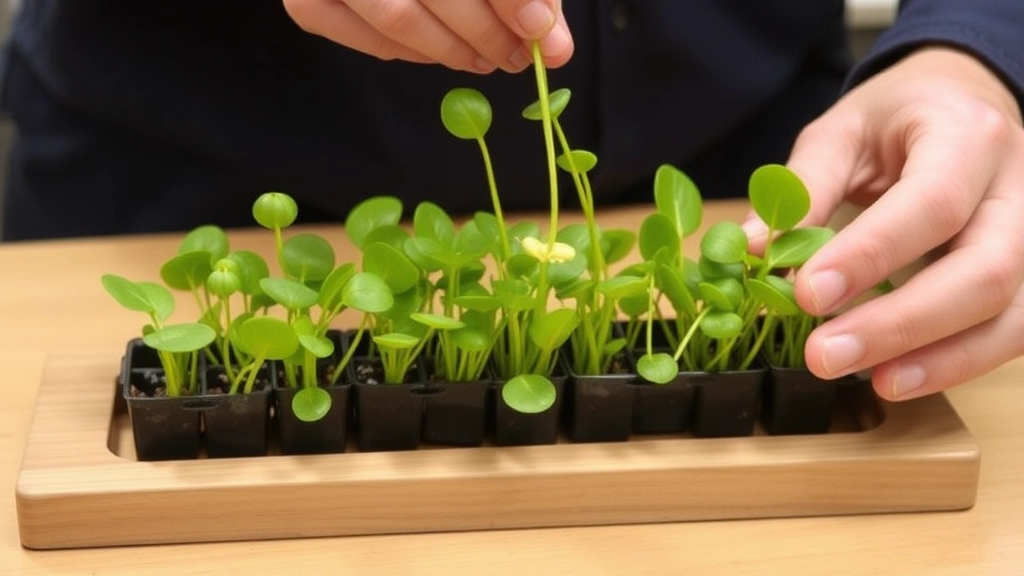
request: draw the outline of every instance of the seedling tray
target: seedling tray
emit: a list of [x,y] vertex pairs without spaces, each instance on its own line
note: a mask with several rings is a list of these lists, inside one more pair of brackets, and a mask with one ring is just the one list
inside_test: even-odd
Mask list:
[[15,492],[21,539],[25,547],[41,549],[422,532],[952,510],[970,508],[975,501],[980,461],[979,447],[943,394],[895,405],[878,401],[867,384],[850,387],[840,396],[831,432],[812,436],[768,436],[759,430],[751,437],[704,439],[683,436],[636,437],[628,442],[510,447],[430,448],[401,452],[347,452],[342,454],[151,462],[135,461],[128,415],[113,383],[122,350],[69,350],[49,356]]

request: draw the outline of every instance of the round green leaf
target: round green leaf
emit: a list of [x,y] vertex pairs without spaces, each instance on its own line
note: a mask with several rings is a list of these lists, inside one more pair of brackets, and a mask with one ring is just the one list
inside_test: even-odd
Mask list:
[[239,325],[235,334],[236,342],[240,349],[252,356],[271,360],[289,358],[300,346],[297,334],[290,324],[280,319],[269,316],[256,316],[246,320]]
[[743,322],[740,316],[732,312],[712,310],[701,318],[699,326],[701,331],[706,335],[715,339],[725,339],[737,337],[742,333],[743,327]]
[[286,278],[268,277],[260,280],[261,289],[269,297],[289,310],[300,310],[308,308],[317,303],[318,293],[314,290],[296,280]]
[[335,263],[335,254],[332,246],[326,239],[314,234],[298,234],[284,241],[281,254],[282,267],[288,275],[305,283],[322,281],[333,271]]
[[764,280],[748,279],[747,287],[751,295],[773,313],[785,316],[797,314],[801,311],[795,299],[794,289],[791,283],[780,277],[769,275]]
[[238,272],[241,283],[240,290],[243,294],[250,295],[262,294],[262,290],[259,286],[259,281],[263,278],[269,277],[269,268],[264,258],[258,254],[254,252],[246,250],[239,250],[230,254],[227,258],[233,261],[238,265]]
[[464,326],[448,333],[450,340],[456,348],[472,352],[481,352],[486,350],[491,346],[492,336],[494,332],[494,316],[490,314],[468,311],[459,318],[463,321]]
[[614,229],[601,232],[601,248],[606,265],[618,262],[630,254],[637,240],[637,236],[634,232],[627,230]]
[[707,230],[701,240],[701,255],[711,261],[722,264],[729,264],[742,262],[748,248],[748,239],[746,234],[739,224],[730,221],[718,222]]
[[187,323],[166,326],[160,329],[145,334],[143,340],[147,346],[154,349],[174,353],[185,353],[200,350],[212,343],[216,335],[214,330],[205,324],[195,323]]
[[442,315],[429,313],[424,313],[418,312],[410,315],[411,319],[428,327],[438,330],[452,330],[460,328],[464,326],[462,322],[456,319]]
[[451,90],[443,97],[441,105],[441,120],[448,132],[458,138],[468,140],[482,139],[489,129],[492,119],[492,109],[486,97],[479,91],[469,88],[456,88]]
[[810,209],[810,196],[804,184],[797,175],[788,168],[779,164],[767,164],[756,169],[750,177],[748,189],[749,199],[754,210],[771,230],[781,231],[793,228],[807,215]]
[[648,281],[644,278],[628,276],[616,276],[603,281],[598,284],[596,288],[598,293],[602,294],[611,299],[616,300],[636,294],[646,293],[648,286]]
[[[135,282],[114,274],[103,274],[101,278],[101,283],[104,288],[120,305],[129,310],[150,313],[154,313],[158,310],[153,296],[170,302],[171,307],[169,312],[173,310],[174,301],[170,292],[158,284],[152,283]],[[145,284],[149,284],[149,289],[146,288]]]
[[356,273],[355,265],[351,263],[344,263],[333,270],[323,282],[320,287],[317,302],[321,307],[328,309],[333,309],[342,304],[341,300],[345,286],[352,278]]
[[443,245],[434,239],[425,237],[413,237],[407,239],[403,245],[403,251],[414,264],[421,269],[430,272],[457,266],[460,260],[453,250]]
[[814,253],[828,242],[834,235],[834,231],[824,227],[803,227],[789,230],[781,234],[773,240],[768,249],[765,261],[769,269],[797,267],[803,265]]
[[326,358],[333,354],[335,349],[333,341],[326,337],[313,334],[298,334],[299,341],[302,348],[309,351],[313,356],[320,358]]
[[388,310],[395,304],[395,299],[385,282],[375,274],[364,272],[354,275],[345,286],[342,293],[342,301],[347,307],[368,313],[380,313]]
[[171,315],[175,309],[175,303],[173,295],[163,286],[153,282],[143,281],[138,283],[138,287],[142,290],[152,307],[152,314],[161,321],[167,320]]
[[345,220],[345,230],[349,238],[356,247],[363,249],[365,238],[373,231],[382,227],[391,227],[397,225],[401,220],[403,205],[399,199],[389,196],[375,196],[361,202],[350,211]]
[[385,282],[391,293],[396,294],[402,293],[414,287],[420,278],[419,270],[406,254],[390,245],[376,242],[366,246],[362,263],[364,271],[374,274]]
[[416,236],[430,238],[447,247],[453,246],[456,231],[454,223],[446,212],[436,204],[427,200],[418,204],[413,217],[413,228]]
[[424,293],[418,289],[414,289],[392,296],[392,306],[386,310],[378,313],[383,317],[395,321],[409,321],[409,316],[416,311],[423,309]]
[[501,390],[502,398],[506,405],[518,412],[528,414],[535,414],[543,412],[549,409],[554,405],[557,398],[557,389],[547,376],[535,374],[516,375],[503,384]]
[[498,309],[501,305],[500,299],[490,295],[467,295],[465,296],[459,296],[454,299],[454,303],[461,308],[474,311],[487,312]]
[[657,384],[666,384],[672,382],[679,375],[679,366],[670,354],[663,353],[656,353],[652,354],[645,354],[637,360],[637,373],[645,380]]
[[684,238],[698,229],[702,220],[702,198],[696,185],[685,173],[671,165],[665,164],[658,167],[655,174],[654,185],[654,193],[657,212],[669,218],[680,238]]
[[556,160],[557,165],[563,170],[570,173],[574,171],[581,173],[586,173],[592,171],[596,166],[598,160],[596,155],[589,151],[580,149],[571,151],[570,155],[562,154]]
[[698,284],[698,291],[702,299],[713,307],[723,311],[732,311],[737,309],[744,297],[744,289],[742,284],[738,281],[732,278],[716,278]]
[[229,252],[229,240],[224,230],[214,225],[204,225],[195,228],[188,232],[180,243],[178,254],[184,254],[190,252],[205,252],[210,263],[227,256]]
[[293,412],[298,419],[304,422],[314,422],[323,418],[329,411],[332,404],[332,400],[330,395],[326,390],[316,387],[309,387],[297,391],[293,397],[291,407]]
[[387,349],[399,350],[406,349],[410,349],[414,347],[418,344],[420,339],[414,336],[408,334],[397,332],[390,333],[372,336],[374,341],[378,346]]
[[[549,107],[552,118],[558,118],[567,106],[571,98],[571,91],[566,88],[560,88],[549,93]],[[538,121],[542,120],[542,111],[539,99],[527,106],[522,112],[522,116],[527,119]]]
[[528,328],[528,333],[531,340],[540,350],[548,352],[556,350],[568,339],[579,323],[579,316],[573,308],[560,308],[540,316],[535,316]]
[[667,257],[672,260],[680,253],[680,237],[671,219],[666,215],[659,213],[655,213],[648,216],[642,221],[639,234],[639,247],[641,255],[645,261],[652,261],[657,253],[663,249],[667,251]]
[[160,275],[166,285],[172,289],[190,291],[201,286],[212,271],[212,264],[211,253],[206,251],[192,251],[181,253],[167,261],[161,266]]
[[678,268],[659,264],[656,269],[655,276],[656,286],[669,300],[678,317],[692,317],[697,313],[696,304],[693,293],[686,283],[683,275],[683,271]]
[[639,318],[645,315],[648,311],[648,307],[649,303],[647,294],[636,294],[638,295],[628,296],[623,298],[618,301],[619,310],[629,318]]

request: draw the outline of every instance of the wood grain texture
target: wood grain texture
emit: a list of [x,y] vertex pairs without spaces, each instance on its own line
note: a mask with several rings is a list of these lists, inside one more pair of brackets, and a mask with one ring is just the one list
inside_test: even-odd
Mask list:
[[[136,279],[158,279],[154,263],[174,254],[180,234],[151,235],[0,244],[0,371],[4,379],[4,395],[0,407],[0,494],[0,571],[5,576],[77,575],[280,574],[588,574],[886,574],[942,576],[1018,573],[1024,564],[1024,423],[1019,413],[1024,403],[1024,357],[945,393],[983,453],[974,507],[960,511],[810,516],[774,519],[596,525],[592,526],[437,532],[168,545],[32,550],[21,546],[16,490],[46,368],[57,351],[62,355],[80,347],[101,348],[114,357],[140,326],[140,318],[114,306],[97,281],[101,273],[112,272]],[[649,212],[649,205],[604,210],[599,216],[606,227],[629,227]],[[708,203],[704,227],[725,219],[740,220],[748,208],[742,200]],[[231,230],[232,246],[266,252],[273,245],[265,230]],[[899,481],[914,484],[919,477],[858,473],[866,499],[872,499],[874,484],[883,492]],[[337,247],[340,259],[352,254],[338,225],[304,227],[301,231],[325,234]],[[190,517],[189,531],[212,519],[201,510],[183,505],[174,514]],[[296,513],[283,521],[299,533],[307,521]],[[104,388],[112,376],[106,366],[95,373]],[[192,311],[184,300],[180,311],[186,318]],[[313,464],[302,468],[304,474],[317,474]],[[84,520],[65,516],[72,526]],[[530,497],[517,489],[518,499]],[[109,411],[107,395],[101,407]]]
[[860,423],[854,431],[808,436],[766,436],[708,439],[682,437],[632,440],[622,443],[431,449],[402,452],[352,452],[344,454],[155,462],[135,462],[124,418],[118,413],[112,368],[118,366],[119,350],[54,353],[47,365],[17,487],[17,506],[22,544],[33,549],[327,536],[663,522],[689,520],[782,517],[964,509],[974,504],[979,470],[979,448],[945,398],[939,395],[908,403],[882,406],[865,386],[851,391],[840,401]]

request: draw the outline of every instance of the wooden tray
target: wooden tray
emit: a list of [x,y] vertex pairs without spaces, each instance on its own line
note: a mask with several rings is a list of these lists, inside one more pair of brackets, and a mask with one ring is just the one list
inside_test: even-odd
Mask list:
[[867,385],[848,389],[838,404],[832,432],[813,436],[767,436],[760,432],[745,438],[644,437],[623,443],[578,444],[562,443],[544,446],[423,449],[409,452],[361,453],[161,462],[136,462],[126,415],[112,382],[121,351],[91,350],[56,353],[48,359],[17,485],[16,501],[22,545],[39,549],[347,535],[919,511],[956,510],[974,505],[981,456],[977,444],[942,394],[900,404],[880,404]]

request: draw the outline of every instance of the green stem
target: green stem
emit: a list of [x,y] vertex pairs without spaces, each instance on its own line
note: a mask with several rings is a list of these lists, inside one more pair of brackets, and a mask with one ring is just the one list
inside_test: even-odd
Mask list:
[[[511,253],[511,247],[506,228],[505,221],[498,192],[491,159],[487,145],[482,135],[477,140],[484,161],[489,190],[491,197],[493,213],[498,223],[500,242],[500,249],[499,260],[505,264]],[[504,278],[506,273],[501,265],[498,271],[500,277]]]

